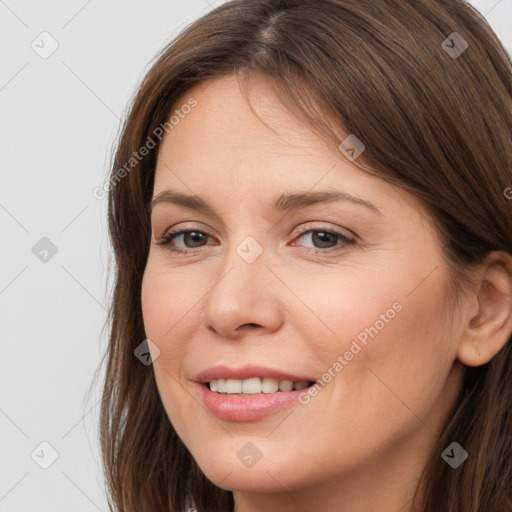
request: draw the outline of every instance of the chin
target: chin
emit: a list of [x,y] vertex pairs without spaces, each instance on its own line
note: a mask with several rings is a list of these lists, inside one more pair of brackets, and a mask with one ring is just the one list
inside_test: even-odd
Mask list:
[[271,493],[282,492],[283,487],[289,490],[294,487],[293,483],[283,479],[283,472],[271,471],[266,471],[262,469],[248,468],[231,468],[223,465],[222,468],[211,468],[207,471],[201,468],[206,477],[217,486],[223,489],[231,491],[239,491],[261,493]]
[[[250,467],[246,467],[238,458],[236,449],[232,451],[233,456],[225,455],[231,451],[223,449],[220,453],[207,453],[203,451],[201,456],[195,458],[201,470],[210,481],[222,489],[229,490],[268,493],[282,492],[283,487],[289,490],[305,486],[307,475],[298,474],[296,470],[303,465],[303,461],[294,463],[293,456],[282,458],[282,453],[279,460],[265,461],[265,455]],[[290,468],[295,468],[295,471],[290,471]]]

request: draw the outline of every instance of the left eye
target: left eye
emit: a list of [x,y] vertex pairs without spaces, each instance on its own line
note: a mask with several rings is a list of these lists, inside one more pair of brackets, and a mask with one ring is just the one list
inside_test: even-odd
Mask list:
[[[178,230],[180,231],[170,232],[165,235],[157,245],[166,246],[170,251],[180,253],[193,253],[198,252],[198,248],[204,246],[209,237],[205,232],[194,230]],[[320,229],[310,229],[302,232],[293,240],[297,240],[310,234],[310,240],[315,244],[319,244],[309,249],[323,252],[327,252],[339,248],[340,245],[351,245],[355,243],[355,239],[349,237],[337,231]],[[182,241],[185,243],[185,249],[171,246],[172,242],[180,237],[184,237]],[[343,244],[337,244],[340,240]]]
[[[316,249],[332,249],[337,247],[336,242],[340,240],[345,244],[349,245],[355,243],[355,240],[339,232],[330,230],[314,229],[310,229],[301,233],[298,239],[305,237],[306,235],[310,235],[310,240],[315,244],[319,244],[312,248]],[[334,241],[334,245],[330,245],[333,243]]]

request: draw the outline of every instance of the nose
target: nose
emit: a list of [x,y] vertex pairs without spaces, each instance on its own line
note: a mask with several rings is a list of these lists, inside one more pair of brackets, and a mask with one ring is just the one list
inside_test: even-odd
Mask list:
[[254,261],[233,249],[224,259],[210,286],[210,290],[206,295],[202,304],[203,310],[201,314],[202,323],[210,330],[229,339],[240,339],[248,334],[257,332],[270,333],[278,330],[283,321],[284,314],[283,299],[286,289],[276,276],[270,269],[271,263],[264,250]]

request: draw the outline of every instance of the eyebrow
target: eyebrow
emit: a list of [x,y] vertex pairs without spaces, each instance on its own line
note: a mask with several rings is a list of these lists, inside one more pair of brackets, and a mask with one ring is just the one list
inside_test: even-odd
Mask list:
[[[303,208],[320,203],[328,203],[338,201],[348,201],[355,204],[363,206],[380,216],[382,214],[373,203],[340,191],[317,191],[315,192],[303,192],[284,194],[276,197],[269,205],[270,211],[279,211],[284,212]],[[147,210],[150,215],[155,206],[162,203],[167,203],[179,205],[187,208],[196,210],[219,218],[217,212],[210,206],[208,202],[196,195],[189,195],[170,190],[164,190],[157,195],[147,204]]]

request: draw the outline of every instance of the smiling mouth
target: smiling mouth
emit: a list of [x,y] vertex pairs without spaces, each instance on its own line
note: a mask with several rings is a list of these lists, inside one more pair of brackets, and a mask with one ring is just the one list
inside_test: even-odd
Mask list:
[[273,393],[297,391],[310,387],[316,382],[312,381],[302,381],[280,380],[266,377],[262,378],[256,377],[242,380],[236,379],[213,379],[204,385],[211,391],[223,395],[232,395],[245,396],[264,393],[268,394]]

